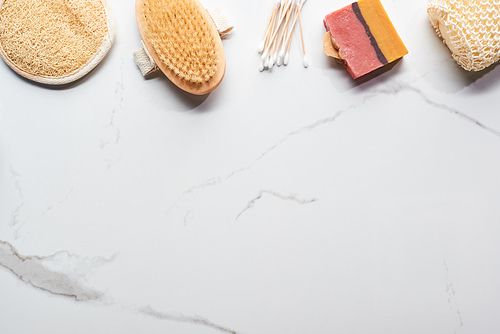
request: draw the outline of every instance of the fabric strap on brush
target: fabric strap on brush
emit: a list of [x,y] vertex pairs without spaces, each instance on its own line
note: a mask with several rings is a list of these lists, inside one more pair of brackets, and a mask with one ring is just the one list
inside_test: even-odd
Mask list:
[[208,11],[214,22],[218,31],[220,36],[223,37],[228,34],[230,33],[234,26],[233,25],[227,13],[223,8],[219,7],[213,9],[209,9]]

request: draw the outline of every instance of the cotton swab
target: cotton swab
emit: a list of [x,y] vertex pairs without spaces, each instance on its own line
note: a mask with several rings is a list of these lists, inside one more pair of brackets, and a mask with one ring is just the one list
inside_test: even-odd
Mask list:
[[[270,26],[275,29],[269,29],[268,42],[266,46],[262,55],[262,66],[259,67],[259,69],[263,67],[270,69],[276,64],[278,58],[276,52],[276,50],[280,42],[279,39],[281,38],[277,38],[282,26],[283,21],[288,15],[290,8],[290,4],[288,0],[284,0],[284,3],[282,0],[281,10],[279,13],[275,13],[274,18],[275,22]],[[277,24],[273,24],[277,21]]]
[[303,53],[303,65],[306,69],[309,65],[305,49],[303,33],[302,25],[301,20],[301,9],[306,0],[302,0],[298,14],[299,20],[300,33],[301,37],[301,41]]
[[264,36],[258,48],[258,53],[262,53],[267,46],[268,42],[269,42],[269,38],[275,24],[276,17],[279,11],[281,6],[281,2],[280,0],[276,0],[272,10],[272,12],[267,25]]
[[268,43],[268,47],[264,49],[264,52],[267,51],[269,52],[272,48],[270,48],[270,45],[272,44],[273,48],[274,47],[276,40],[277,37],[280,30],[280,28],[286,15],[286,11],[287,11],[289,6],[291,5],[292,1],[288,2],[289,1],[285,0],[286,6],[286,8],[283,8],[280,14],[280,16],[277,24],[273,34],[271,38],[271,42],[269,45]]
[[[289,57],[289,51],[291,44],[291,40],[295,27],[298,16],[298,14],[301,8],[300,5],[297,5],[294,13],[294,17],[290,33],[289,34],[287,40],[287,47],[285,55],[283,64],[286,65],[288,65]],[[297,0],[297,4],[299,1],[301,0]]]
[[293,3],[289,8],[288,12],[287,13],[286,20],[284,24],[277,48],[276,49],[276,54],[278,61],[278,66],[281,66],[283,58],[283,54],[282,52],[284,45],[284,43],[286,39],[288,27],[289,27],[290,19],[295,8],[295,1],[293,1]]
[[275,15],[275,13],[278,9],[280,4],[279,0],[277,0],[274,5],[273,8],[272,12],[267,25],[264,36],[258,48],[258,53],[260,53],[264,50],[266,42],[267,42],[267,38],[273,19]]
[[306,69],[309,65],[305,49],[304,38],[301,15],[301,10],[306,0],[276,0],[266,27],[265,33],[258,47],[258,51],[261,55],[261,61],[259,66],[259,70],[272,69],[276,63],[278,66],[287,65],[289,61],[289,54],[293,33],[298,19],[301,38],[303,57],[303,64]]

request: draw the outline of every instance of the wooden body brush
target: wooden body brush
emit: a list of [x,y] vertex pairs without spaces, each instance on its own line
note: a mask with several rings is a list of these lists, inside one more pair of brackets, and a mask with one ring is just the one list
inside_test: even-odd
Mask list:
[[197,95],[203,95],[212,91],[220,84],[225,72],[225,57],[221,39],[215,23],[206,9],[196,0],[136,0],[136,15],[139,29],[145,48],[156,65],[175,85],[187,92]]

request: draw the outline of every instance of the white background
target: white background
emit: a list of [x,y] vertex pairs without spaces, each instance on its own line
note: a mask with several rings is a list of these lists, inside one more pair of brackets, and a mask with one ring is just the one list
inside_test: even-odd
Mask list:
[[207,97],[194,97],[182,92],[161,75],[144,80],[133,61],[132,52],[140,46],[133,1],[110,0],[117,25],[117,40],[105,60],[83,80],[62,89],[47,88],[24,80],[0,62],[0,334],[37,333],[240,333],[255,334],[350,333],[390,334],[429,333],[497,333],[499,327],[500,191],[500,68],[492,67],[477,74],[461,70],[431,27],[426,14],[426,1],[386,0],[382,2],[410,53],[391,69],[370,80],[353,81],[345,70],[322,53],[323,17],[350,2],[308,0],[301,13],[310,68],[302,68],[299,34],[294,37],[289,65],[260,73],[256,52],[274,1],[204,1],[206,6],[223,5],[231,15],[236,29],[224,42],[227,66],[223,83]]

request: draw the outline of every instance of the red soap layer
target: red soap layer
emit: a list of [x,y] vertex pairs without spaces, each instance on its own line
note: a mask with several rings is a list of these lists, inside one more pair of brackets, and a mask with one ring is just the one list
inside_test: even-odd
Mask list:
[[376,69],[383,66],[383,65],[377,57],[377,55],[363,24],[360,22],[352,8],[352,4],[327,15],[324,20],[325,26],[337,43],[340,48],[342,58],[347,70],[353,79],[355,79]]

